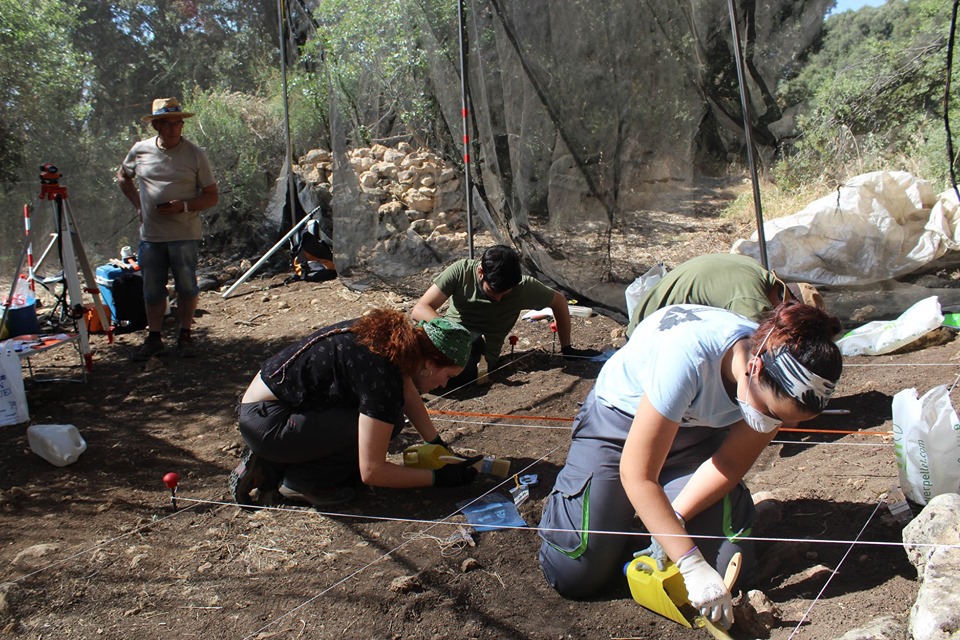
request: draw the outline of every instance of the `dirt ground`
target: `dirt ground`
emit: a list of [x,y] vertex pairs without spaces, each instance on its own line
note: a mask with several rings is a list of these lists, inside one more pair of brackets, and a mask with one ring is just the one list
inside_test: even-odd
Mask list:
[[[331,638],[425,639],[707,638],[707,630],[689,630],[639,607],[621,580],[589,602],[563,600],[545,584],[537,562],[540,506],[566,456],[569,422],[594,382],[600,364],[564,361],[553,353],[552,335],[546,322],[518,322],[516,351],[487,388],[472,387],[429,398],[428,409],[454,412],[434,416],[439,429],[453,446],[508,458],[517,474],[537,474],[539,482],[518,510],[529,528],[474,533],[469,544],[453,537],[465,521],[456,504],[491,492],[505,496],[514,483],[491,478],[457,489],[368,490],[352,503],[329,514],[292,506],[244,511],[230,503],[226,481],[241,449],[234,412],[237,398],[264,358],[316,328],[378,306],[408,309],[427,284],[429,273],[397,285],[390,291],[351,292],[340,282],[282,284],[284,274],[251,280],[225,301],[218,292],[202,293],[197,324],[202,356],[186,360],[170,355],[142,364],[128,360],[142,335],[94,336],[94,370],[83,383],[27,383],[32,423],[69,423],[78,426],[89,447],[75,464],[57,469],[28,450],[25,425],[0,428],[0,624],[5,636],[31,638]],[[958,347],[949,342],[898,355],[849,359],[832,409],[848,409],[850,415],[824,416],[804,426],[815,432],[782,432],[746,478],[753,492],[772,492],[780,503],[766,523],[754,529],[763,562],[750,587],[761,590],[781,611],[770,638],[836,638],[884,613],[906,618],[917,593],[917,576],[898,543],[901,529],[881,501],[897,478],[891,437],[891,396],[907,386],[923,391],[956,377]],[[642,250],[671,264],[706,251],[726,251],[739,229],[728,221],[708,217],[649,243]],[[607,316],[574,319],[574,345],[604,350],[622,344],[622,326]],[[72,364],[74,357],[64,348],[35,361],[37,375],[47,366]],[[172,470],[181,476],[175,511],[161,477]],[[403,447],[418,442],[411,429],[392,450],[396,461]],[[762,635],[735,627],[734,638]]]

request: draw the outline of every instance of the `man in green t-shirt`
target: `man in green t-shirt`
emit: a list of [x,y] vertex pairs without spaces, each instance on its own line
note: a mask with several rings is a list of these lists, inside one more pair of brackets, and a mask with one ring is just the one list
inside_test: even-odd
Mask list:
[[785,300],[795,299],[822,308],[819,295],[813,287],[806,284],[786,285],[771,271],[765,270],[754,258],[736,254],[708,254],[691,259],[679,265],[645,293],[632,312],[626,333],[629,338],[638,323],[660,308],[676,304],[697,304],[726,309],[756,322],[767,311]]
[[476,365],[482,353],[490,366],[495,366],[504,342],[522,310],[550,307],[556,322],[556,331],[563,355],[568,359],[593,357],[599,353],[594,350],[578,350],[571,346],[571,323],[567,301],[562,295],[532,277],[522,275],[519,256],[512,248],[502,245],[497,245],[486,249],[479,260],[461,259],[444,270],[413,307],[412,314],[415,320],[427,321],[439,316],[439,309],[445,302],[450,301],[444,316],[461,324],[479,337],[470,361],[464,371],[458,378],[468,382],[476,377]]

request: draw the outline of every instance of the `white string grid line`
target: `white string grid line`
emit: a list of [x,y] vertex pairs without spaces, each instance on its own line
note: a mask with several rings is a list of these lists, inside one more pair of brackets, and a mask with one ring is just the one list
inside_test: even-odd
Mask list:
[[958,367],[960,364],[956,363],[851,363],[843,362],[843,368],[860,367],[936,367]]
[[63,564],[71,560],[87,553],[91,553],[108,545],[136,534],[146,529],[151,528],[164,521],[176,517],[202,503],[201,501],[188,499],[187,501],[197,503],[192,506],[185,509],[179,510],[161,518],[156,519],[125,533],[106,540],[93,546],[82,549],[66,557],[58,559],[23,576],[7,581],[11,583],[17,583],[37,574]]
[[[409,539],[358,570],[333,584],[305,602],[276,618],[244,639],[251,638],[281,621],[324,595],[337,586],[358,575],[370,567],[395,553],[415,539]],[[433,422],[456,422],[472,424],[520,427],[535,429],[570,429],[569,425],[552,425],[514,424],[498,422],[457,420],[431,417]],[[824,544],[849,544],[850,548],[841,560],[841,564],[857,541],[851,541],[751,537],[741,536],[743,540],[817,543]],[[542,343],[538,343],[531,350],[488,372],[490,374],[506,369],[535,354],[546,353]],[[428,524],[428,528],[418,533],[422,535],[439,525],[454,524],[461,527],[461,522],[456,522],[387,518],[377,517],[374,519],[423,524]],[[774,441],[770,444],[826,444],[856,446],[893,446],[892,444],[850,443],[831,443]],[[520,526],[503,526],[499,528],[532,531],[554,531],[563,532],[568,530]],[[473,383],[448,390],[444,394],[436,396],[436,400],[446,399],[452,393]],[[902,546],[901,543],[872,542],[868,541],[860,544],[886,546]],[[472,503],[507,484],[509,480],[505,480],[477,498]],[[804,616],[803,621],[818,601],[829,582],[824,587],[811,604]],[[621,535],[625,532],[592,530],[586,533]],[[315,512],[319,515],[334,517],[352,517],[346,514]],[[553,453],[554,449],[524,469],[524,471]],[[901,366],[876,363],[876,365],[866,364],[844,366]],[[630,532],[630,535],[649,537],[648,533]],[[863,526],[861,535],[872,519],[872,513]],[[954,364],[920,365],[921,366],[958,366]],[[696,536],[702,538],[723,538],[723,536]],[[830,578],[839,570],[839,563]],[[944,545],[929,545],[939,547]]]
[[[242,640],[247,640],[254,637],[292,615],[297,611],[307,606],[338,586],[359,575],[371,567],[391,556],[407,545],[412,543],[417,539],[407,539],[369,563],[357,569],[348,575],[337,581],[302,603],[278,616],[247,636]],[[509,481],[505,480],[495,486],[452,513],[447,518],[479,501],[485,496],[495,491]],[[518,473],[525,472],[561,447],[558,446],[537,460],[532,462]],[[430,524],[427,528],[419,532],[422,536],[441,524],[439,521],[424,521],[425,524]],[[391,518],[376,518],[386,520],[396,520]],[[462,526],[462,522],[457,524]]]
[[[195,499],[178,496],[177,501],[193,503],[191,507],[180,509],[169,515],[152,521],[142,526],[39,568],[30,573],[10,581],[16,583],[85,554],[96,550],[187,512],[195,506],[203,504],[233,507],[235,503]],[[428,525],[421,533],[425,533],[438,526],[463,526],[464,522],[444,520],[430,520],[361,515],[277,507],[254,507],[260,509],[348,519],[353,518]],[[844,544],[850,546],[840,563],[848,556],[854,545],[901,547],[903,543],[859,540],[882,502],[882,499],[866,522],[855,540],[842,540],[799,538],[775,538],[755,536],[740,536],[740,539],[767,542],[787,542],[825,544]],[[399,550],[417,539],[413,538],[405,541],[376,559],[334,583],[304,602],[271,621],[244,639],[251,638],[313,602],[341,584],[364,572],[368,568],[395,554]],[[955,363],[923,363],[917,364],[873,363],[848,364],[844,367],[889,366],[959,366]],[[568,425],[558,426],[554,425],[516,424],[480,421],[485,425],[511,426],[535,429],[569,429]],[[526,358],[541,353],[542,343],[538,343],[533,349],[513,359],[489,373],[502,370],[514,365]],[[869,446],[893,446],[885,443],[837,443],[774,441],[770,444],[817,444]],[[572,530],[510,525],[497,525],[502,529],[529,531],[571,532]],[[598,535],[624,535],[649,537],[651,533],[595,530],[574,531]],[[468,503],[465,508],[509,483],[509,477]],[[910,546],[918,548],[960,548],[960,545],[932,544],[917,543]],[[829,584],[829,579],[803,616],[802,624]],[[517,475],[529,469],[556,451],[559,446],[521,470]],[[725,536],[690,536],[705,539],[721,539]],[[444,399],[453,389],[434,399]],[[831,575],[831,579],[839,569],[839,563]],[[446,419],[431,417],[435,421],[446,421]],[[462,509],[457,509],[448,518],[459,513]],[[462,420],[450,420],[450,422],[469,422]],[[667,538],[671,534],[656,534]]]
[[[433,422],[445,422],[461,424],[472,424],[484,426],[517,427],[542,430],[570,430],[570,425],[540,425],[528,422],[520,423],[512,423],[499,421],[495,418],[489,421],[483,420],[470,420],[447,418],[436,416],[430,416]],[[840,446],[893,447],[893,442],[863,443],[833,442],[778,440],[772,440],[769,444],[812,445]],[[807,435],[821,435],[825,436],[836,435],[858,435],[858,432],[838,432],[833,434],[827,429],[820,433],[813,433]],[[883,437],[893,436],[892,432],[887,432],[882,434],[870,433],[860,435]]]
[[883,500],[879,500],[873,511],[867,519],[856,538],[850,545],[843,556],[832,571],[830,575],[823,586],[812,601],[788,639],[791,640],[799,631],[815,605],[817,604],[832,580],[837,574],[846,559],[848,558],[854,547],[879,509],[881,504],[883,504]]
[[[334,512],[308,511],[279,507],[262,507],[266,509],[281,511],[292,511],[333,518],[358,519],[406,523],[427,526],[417,534],[421,536],[439,526],[462,527],[464,522],[448,519],[460,513],[460,509],[441,520],[433,520],[349,514]],[[836,573],[854,545],[881,547],[903,547],[903,542],[864,541],[860,539],[883,500],[881,499],[874,511],[866,521],[856,539],[850,540],[748,536],[740,536],[740,539],[764,542],[785,542],[815,544],[837,544],[850,546],[831,576]],[[418,538],[406,540],[369,563],[327,587],[299,605],[281,614],[246,638],[250,638],[279,623],[344,583],[387,558]],[[646,538],[652,534],[645,532],[631,532],[600,530],[574,530],[534,526],[502,525],[499,529],[534,532],[544,532],[585,533],[597,535],[626,535]],[[474,499],[471,504],[510,483],[511,476]],[[522,474],[558,450],[560,445],[531,463],[515,475]],[[941,548],[960,548],[960,545],[931,544],[911,545],[918,548],[926,547]],[[196,501],[202,503],[228,506],[233,503],[210,501]],[[692,536],[698,539],[726,539],[725,536]],[[805,617],[822,596],[822,589],[810,606]],[[678,534],[657,534],[663,537],[671,537]],[[177,499],[188,501],[193,500],[181,497]],[[525,427],[531,425],[516,425]]]
[[[246,509],[297,513],[309,516],[321,516],[327,518],[354,519],[428,525],[432,528],[439,525],[456,528],[466,525],[463,521],[445,519],[453,517],[460,513],[460,509],[440,520],[394,517],[324,511],[313,509],[286,507],[250,506]],[[519,525],[497,524],[497,529],[533,532],[584,533],[592,535],[613,535],[644,538],[654,535],[658,537],[687,537],[706,540],[710,539],[723,540],[730,539],[723,535],[650,533],[641,531],[599,530],[591,529],[572,529]],[[853,544],[876,547],[903,547],[906,543],[881,541],[837,539],[772,537],[739,535],[736,540],[768,542],[783,542],[849,545]],[[960,549],[960,544],[928,543],[910,543],[910,548],[951,549]],[[200,504],[235,507],[236,503],[210,500],[177,497],[178,501],[190,502]],[[505,484],[503,483],[478,497],[474,502]]]

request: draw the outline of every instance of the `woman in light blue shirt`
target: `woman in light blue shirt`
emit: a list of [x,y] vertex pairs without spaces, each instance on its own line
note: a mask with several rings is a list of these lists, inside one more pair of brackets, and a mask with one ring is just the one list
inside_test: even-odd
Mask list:
[[664,307],[638,325],[627,344],[605,364],[574,423],[568,457],[546,502],[541,523],[540,564],[549,583],[566,597],[583,598],[594,594],[616,577],[637,546],[630,532],[635,512],[654,537],[648,555],[674,561],[682,573],[692,605],[727,628],[732,622],[731,595],[719,575],[735,552],[743,553],[747,567],[752,560],[751,544],[737,537],[748,535],[754,512],[752,498],[741,480],[782,425],[793,425],[816,417],[826,405],[842,370],[842,357],[832,338],[841,330],[839,320],[814,307],[788,301],[773,309],[757,324],[727,310],[691,305]]

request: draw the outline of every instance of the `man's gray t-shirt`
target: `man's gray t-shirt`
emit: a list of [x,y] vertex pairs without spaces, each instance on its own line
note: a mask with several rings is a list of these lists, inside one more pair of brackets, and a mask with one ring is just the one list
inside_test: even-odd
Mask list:
[[216,183],[206,153],[203,149],[184,139],[173,149],[161,149],[158,144],[158,136],[135,143],[123,163],[123,170],[127,176],[139,178],[139,189],[143,222],[140,229],[141,240],[152,242],[166,242],[202,239],[200,212],[193,212],[158,215],[155,208],[159,204],[175,200],[188,200],[196,197],[207,187]]

